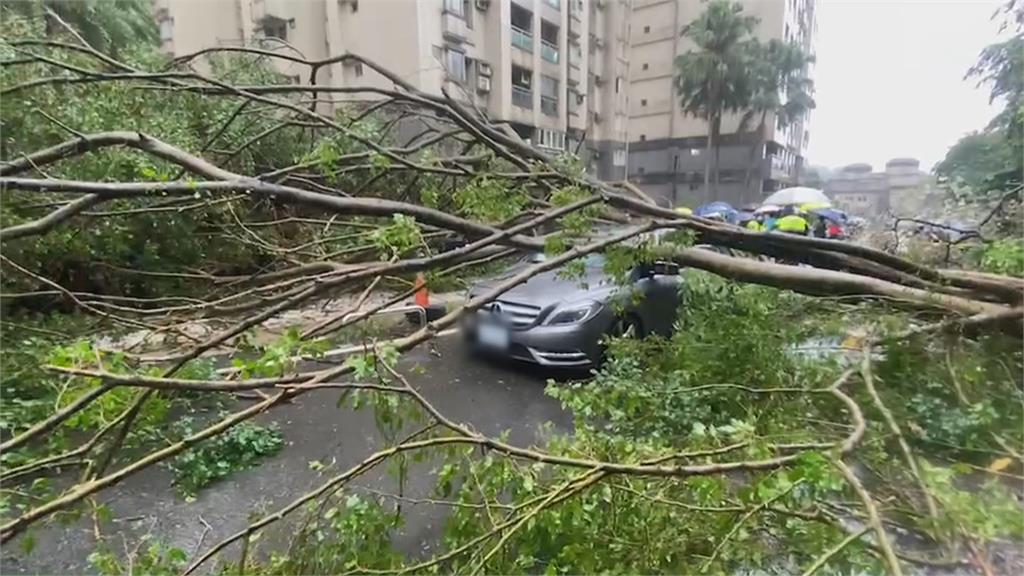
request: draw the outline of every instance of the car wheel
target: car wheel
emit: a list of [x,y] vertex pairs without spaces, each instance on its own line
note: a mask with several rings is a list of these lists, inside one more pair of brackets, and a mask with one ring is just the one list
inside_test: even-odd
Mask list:
[[642,338],[644,334],[641,322],[635,315],[629,314],[617,318],[601,339],[600,352],[600,358],[598,362],[598,366],[603,365],[607,357],[607,338],[626,337],[636,339]]
[[618,318],[609,332],[609,336],[618,337],[626,337],[636,339],[644,338],[644,333],[641,322],[635,315],[630,314]]

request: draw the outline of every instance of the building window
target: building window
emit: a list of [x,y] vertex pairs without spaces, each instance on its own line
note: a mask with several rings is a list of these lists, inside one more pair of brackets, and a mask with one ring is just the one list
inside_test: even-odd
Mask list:
[[646,107],[647,105],[647,99],[641,99],[641,106]]
[[511,44],[532,53],[533,43],[533,13],[515,3],[511,3]]
[[622,79],[621,77],[616,77],[615,82],[615,94],[619,93],[621,89]]
[[354,75],[357,77],[361,77],[363,74],[363,66],[362,62],[356,62],[354,65]]
[[463,17],[465,21],[468,29],[473,29],[474,14],[472,8],[472,0],[463,0]]
[[541,77],[541,112],[550,116],[558,116],[558,105],[559,83],[558,79],[543,75]]
[[173,40],[173,18],[165,17],[159,21],[160,42],[167,44]]
[[645,134],[641,134],[639,137],[639,140],[642,141],[646,141],[647,138]]
[[558,131],[545,129],[537,129],[537,146],[543,148],[558,150],[565,150],[566,136],[564,133]]
[[514,65],[512,65],[511,72],[512,94],[512,104],[521,108],[532,109],[533,105],[532,90],[532,71],[528,69]]
[[626,153],[624,149],[618,149],[613,152],[613,166],[624,166],[626,162]]
[[646,34],[650,33],[650,26],[648,25],[649,26],[644,26],[643,30],[644,34]]
[[647,63],[643,63],[642,66],[642,70],[646,71],[647,70],[649,69],[649,64]]
[[458,16],[463,18],[465,14],[464,8],[465,4],[463,0],[445,0],[444,5],[444,11]]
[[464,53],[456,50],[446,49],[446,58],[445,63],[448,77],[460,83],[464,83],[467,77],[466,58]]
[[578,67],[582,58],[582,52],[581,47],[577,44],[571,44],[569,50],[569,64]]
[[287,31],[289,26],[289,22],[283,19],[271,16],[269,16],[264,18],[262,25],[262,30],[265,37],[270,38],[275,38],[283,40],[287,40]]
[[560,0],[545,0],[545,3],[553,8],[558,9],[560,8]]
[[558,63],[559,53],[558,45],[559,39],[559,27],[542,19],[541,24],[541,55],[544,60],[554,63]]

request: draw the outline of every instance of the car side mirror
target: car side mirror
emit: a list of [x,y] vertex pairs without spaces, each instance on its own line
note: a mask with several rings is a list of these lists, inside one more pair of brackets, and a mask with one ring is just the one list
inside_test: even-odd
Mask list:
[[679,265],[673,262],[667,261],[658,261],[653,264],[652,271],[654,275],[669,275],[671,276],[678,275],[680,271]]

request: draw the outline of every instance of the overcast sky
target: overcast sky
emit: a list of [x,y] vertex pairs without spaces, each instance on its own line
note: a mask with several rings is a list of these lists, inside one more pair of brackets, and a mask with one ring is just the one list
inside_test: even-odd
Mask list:
[[967,69],[976,62],[980,50],[997,39],[999,22],[989,19],[1002,2],[985,0],[818,0],[815,79],[817,108],[812,114],[808,162],[833,168],[855,162],[868,162],[877,170],[883,168],[886,160],[895,157],[917,157],[926,171],[943,158],[949,147],[964,134],[984,127],[998,109],[988,104],[988,91],[962,79]]

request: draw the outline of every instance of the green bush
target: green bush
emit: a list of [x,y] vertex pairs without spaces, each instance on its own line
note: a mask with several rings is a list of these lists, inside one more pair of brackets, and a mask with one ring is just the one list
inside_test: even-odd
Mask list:
[[986,246],[981,254],[980,265],[981,269],[992,273],[1024,277],[1024,239],[1016,238],[1005,238],[991,243]]
[[[169,466],[174,473],[174,482],[180,494],[188,498],[195,497],[199,490],[237,471],[254,467],[265,458],[278,452],[283,445],[283,436],[276,425],[263,426],[250,422],[243,422],[208,441],[183,453],[172,460]],[[182,425],[185,429],[185,435],[189,434],[191,423],[187,418]]]

